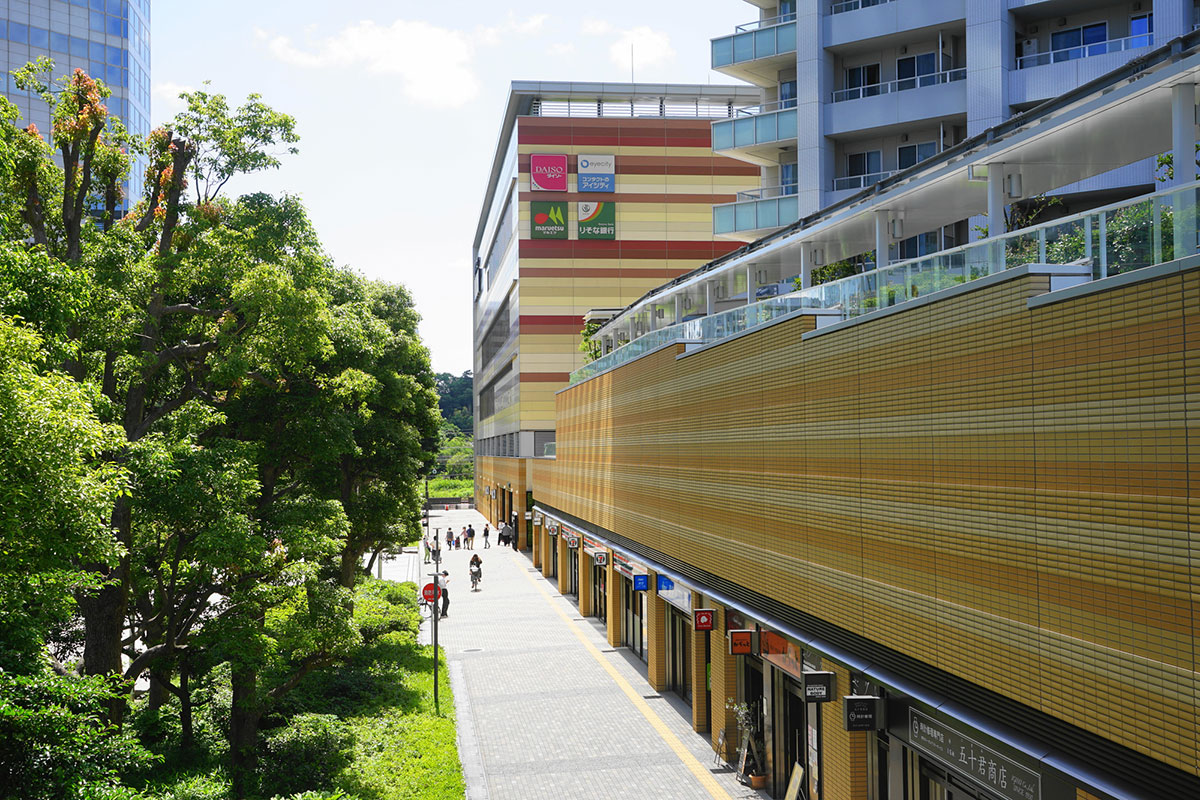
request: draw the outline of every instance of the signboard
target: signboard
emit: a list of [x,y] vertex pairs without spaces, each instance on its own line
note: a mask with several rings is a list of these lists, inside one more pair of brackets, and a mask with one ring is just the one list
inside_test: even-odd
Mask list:
[[757,655],[758,644],[757,640],[758,636],[757,631],[752,629],[728,630],[729,649],[730,655]]
[[580,154],[578,158],[577,171],[577,190],[581,192],[615,192],[615,156],[611,154],[605,155],[590,155]]
[[567,154],[530,154],[530,188],[534,191],[543,191],[564,192],[568,191],[568,165]]
[[801,793],[805,771],[804,766],[799,762],[794,763],[787,789],[784,796],[784,800],[803,800]]
[[528,511],[526,512],[525,513],[525,520],[529,520],[533,519],[533,513],[529,511]]
[[615,240],[615,204],[611,202],[579,202],[577,206],[578,222],[578,238],[582,240]]
[[692,606],[692,588],[682,582],[678,582],[660,574],[657,578],[657,595],[686,615],[691,616]]
[[827,702],[832,700],[834,696],[834,672],[822,672],[808,671],[803,673],[803,689],[806,702]]
[[848,695],[843,697],[844,727],[845,731],[874,731],[883,726],[880,712],[880,698],[873,696]]
[[693,626],[695,631],[712,631],[714,626],[715,612],[713,609],[695,609],[693,612]]
[[436,584],[431,582],[422,587],[422,598],[428,602],[434,602],[440,597],[441,589]]
[[575,549],[579,547],[580,541],[579,536],[564,531],[561,535],[568,548]]
[[663,592],[672,590],[674,587],[674,583],[670,578],[663,575],[657,575],[656,588],[657,592]]
[[607,565],[608,559],[608,553],[605,551],[597,551],[592,554],[593,561],[595,566],[603,566]]
[[648,591],[649,581],[649,576],[645,574],[633,575],[633,587],[634,591]]
[[567,218],[567,203],[560,201],[531,201],[531,239],[568,239]]
[[991,792],[1013,800],[1040,800],[1040,775],[1036,773],[935,719],[910,707],[908,731],[911,744],[960,771]]

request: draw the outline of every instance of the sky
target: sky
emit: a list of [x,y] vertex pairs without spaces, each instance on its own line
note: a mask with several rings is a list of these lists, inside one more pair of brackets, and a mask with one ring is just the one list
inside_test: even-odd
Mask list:
[[709,41],[757,17],[758,8],[738,0],[609,0],[605,2],[411,2],[404,0],[207,0],[203,3],[156,0],[152,13],[152,121],[166,123],[182,106],[177,95],[211,80],[210,90],[225,94],[235,106],[254,91],[269,105],[296,118],[300,154],[287,157],[279,170],[246,178],[230,187],[234,192],[261,191],[296,193],[303,199],[326,248],[334,260],[372,278],[404,284],[413,295],[435,371],[459,374],[471,368],[471,247],[511,80],[629,81],[632,67],[636,82],[729,83],[729,79],[709,69]]

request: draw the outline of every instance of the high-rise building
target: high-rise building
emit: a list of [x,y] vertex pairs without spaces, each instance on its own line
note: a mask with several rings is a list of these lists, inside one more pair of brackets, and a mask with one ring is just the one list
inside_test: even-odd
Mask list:
[[[748,0],[760,16],[711,42],[712,69],[762,87],[762,103],[713,126],[714,151],[761,166],[764,188],[760,195],[717,206],[713,213],[716,233],[749,241],[872,187],[876,182],[954,146],[969,137],[1144,55],[1155,45],[1192,30],[1197,17],[1195,0],[1120,2],[913,0],[850,0],[827,2]],[[1062,200],[1049,211],[1064,214],[1152,190],[1155,176],[1153,158],[1054,191]],[[927,231],[913,230],[890,247],[890,260],[911,258],[978,238],[978,218]]]
[[[32,123],[48,135],[51,127],[49,111],[43,100],[16,87],[10,72],[41,56],[48,56],[55,61],[55,77],[72,73],[77,68],[104,82],[113,92],[107,103],[111,112],[119,116],[133,136],[144,137],[150,132],[150,0],[9,0],[0,6],[0,37],[5,53],[3,88],[5,96],[16,104],[26,124]],[[131,191],[127,185],[126,198],[139,196],[144,161],[139,159],[130,170]]]
[[[655,287],[735,249],[739,243],[714,238],[711,229],[711,205],[734,200],[740,191],[758,187],[758,168],[711,153],[711,120],[729,117],[758,99],[758,90],[747,86],[669,85],[516,82],[512,85],[480,214],[473,249],[474,273],[473,304],[477,474],[476,496],[482,509],[497,520],[524,522],[528,459],[543,455],[554,438],[554,395],[585,360],[579,348],[586,315],[591,309],[620,309]],[[681,307],[638,323],[645,331],[670,324],[706,309]]]

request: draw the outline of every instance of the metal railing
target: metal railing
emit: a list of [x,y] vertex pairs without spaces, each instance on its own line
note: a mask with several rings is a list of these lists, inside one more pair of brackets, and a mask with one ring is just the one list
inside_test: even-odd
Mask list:
[[939,84],[964,80],[966,76],[966,68],[958,68],[936,73],[931,73],[870,85],[839,90],[832,92],[832,99],[834,103],[925,87]]
[[634,359],[662,345],[677,342],[706,343],[725,338],[801,309],[839,310],[843,319],[856,317],[1027,264],[1090,265],[1094,280],[1151,266],[1198,253],[1200,242],[1200,182],[1127,200],[1043,224],[898,263],[709,316],[683,322],[648,333],[571,373],[572,384]]
[[896,0],[847,0],[844,2],[833,3],[830,13],[834,15],[860,9],[886,4]]
[[784,14],[769,18],[765,18],[740,25],[735,27],[735,32],[739,33],[752,31],[796,20],[796,14],[794,13]]
[[648,117],[716,119],[732,117],[743,106],[742,102],[734,100],[715,100],[711,98],[696,98],[691,100],[680,98],[639,97],[634,99],[608,100],[601,99],[589,100],[580,99],[558,100],[540,99],[531,110],[531,116],[578,118],[597,118],[606,117],[641,118]]
[[1017,59],[1016,68],[1020,69],[1067,61],[1145,47],[1153,46],[1153,34],[1147,33],[1100,42],[1023,56]]
[[757,189],[737,192],[736,197],[738,201],[758,200],[782,196],[790,196],[798,193],[798,183],[790,183],[763,187]]
[[755,116],[760,114],[769,113],[783,109],[795,108],[797,105],[797,98],[789,98],[787,99],[774,101],[753,106],[748,106],[736,109],[735,117],[748,116]]
[[879,172],[871,173],[855,176],[848,176],[835,178],[833,184],[833,189],[837,191],[851,189],[863,189],[872,185],[877,182],[893,175],[896,171],[883,171]]

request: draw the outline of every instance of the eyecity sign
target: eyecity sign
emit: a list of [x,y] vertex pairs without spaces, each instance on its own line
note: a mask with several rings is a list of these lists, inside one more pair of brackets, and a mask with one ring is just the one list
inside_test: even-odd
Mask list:
[[579,154],[577,166],[578,192],[615,192],[615,156],[610,154],[604,155],[597,155]]
[[566,192],[568,188],[568,160],[566,154],[530,154],[530,188],[534,191],[543,191]]

